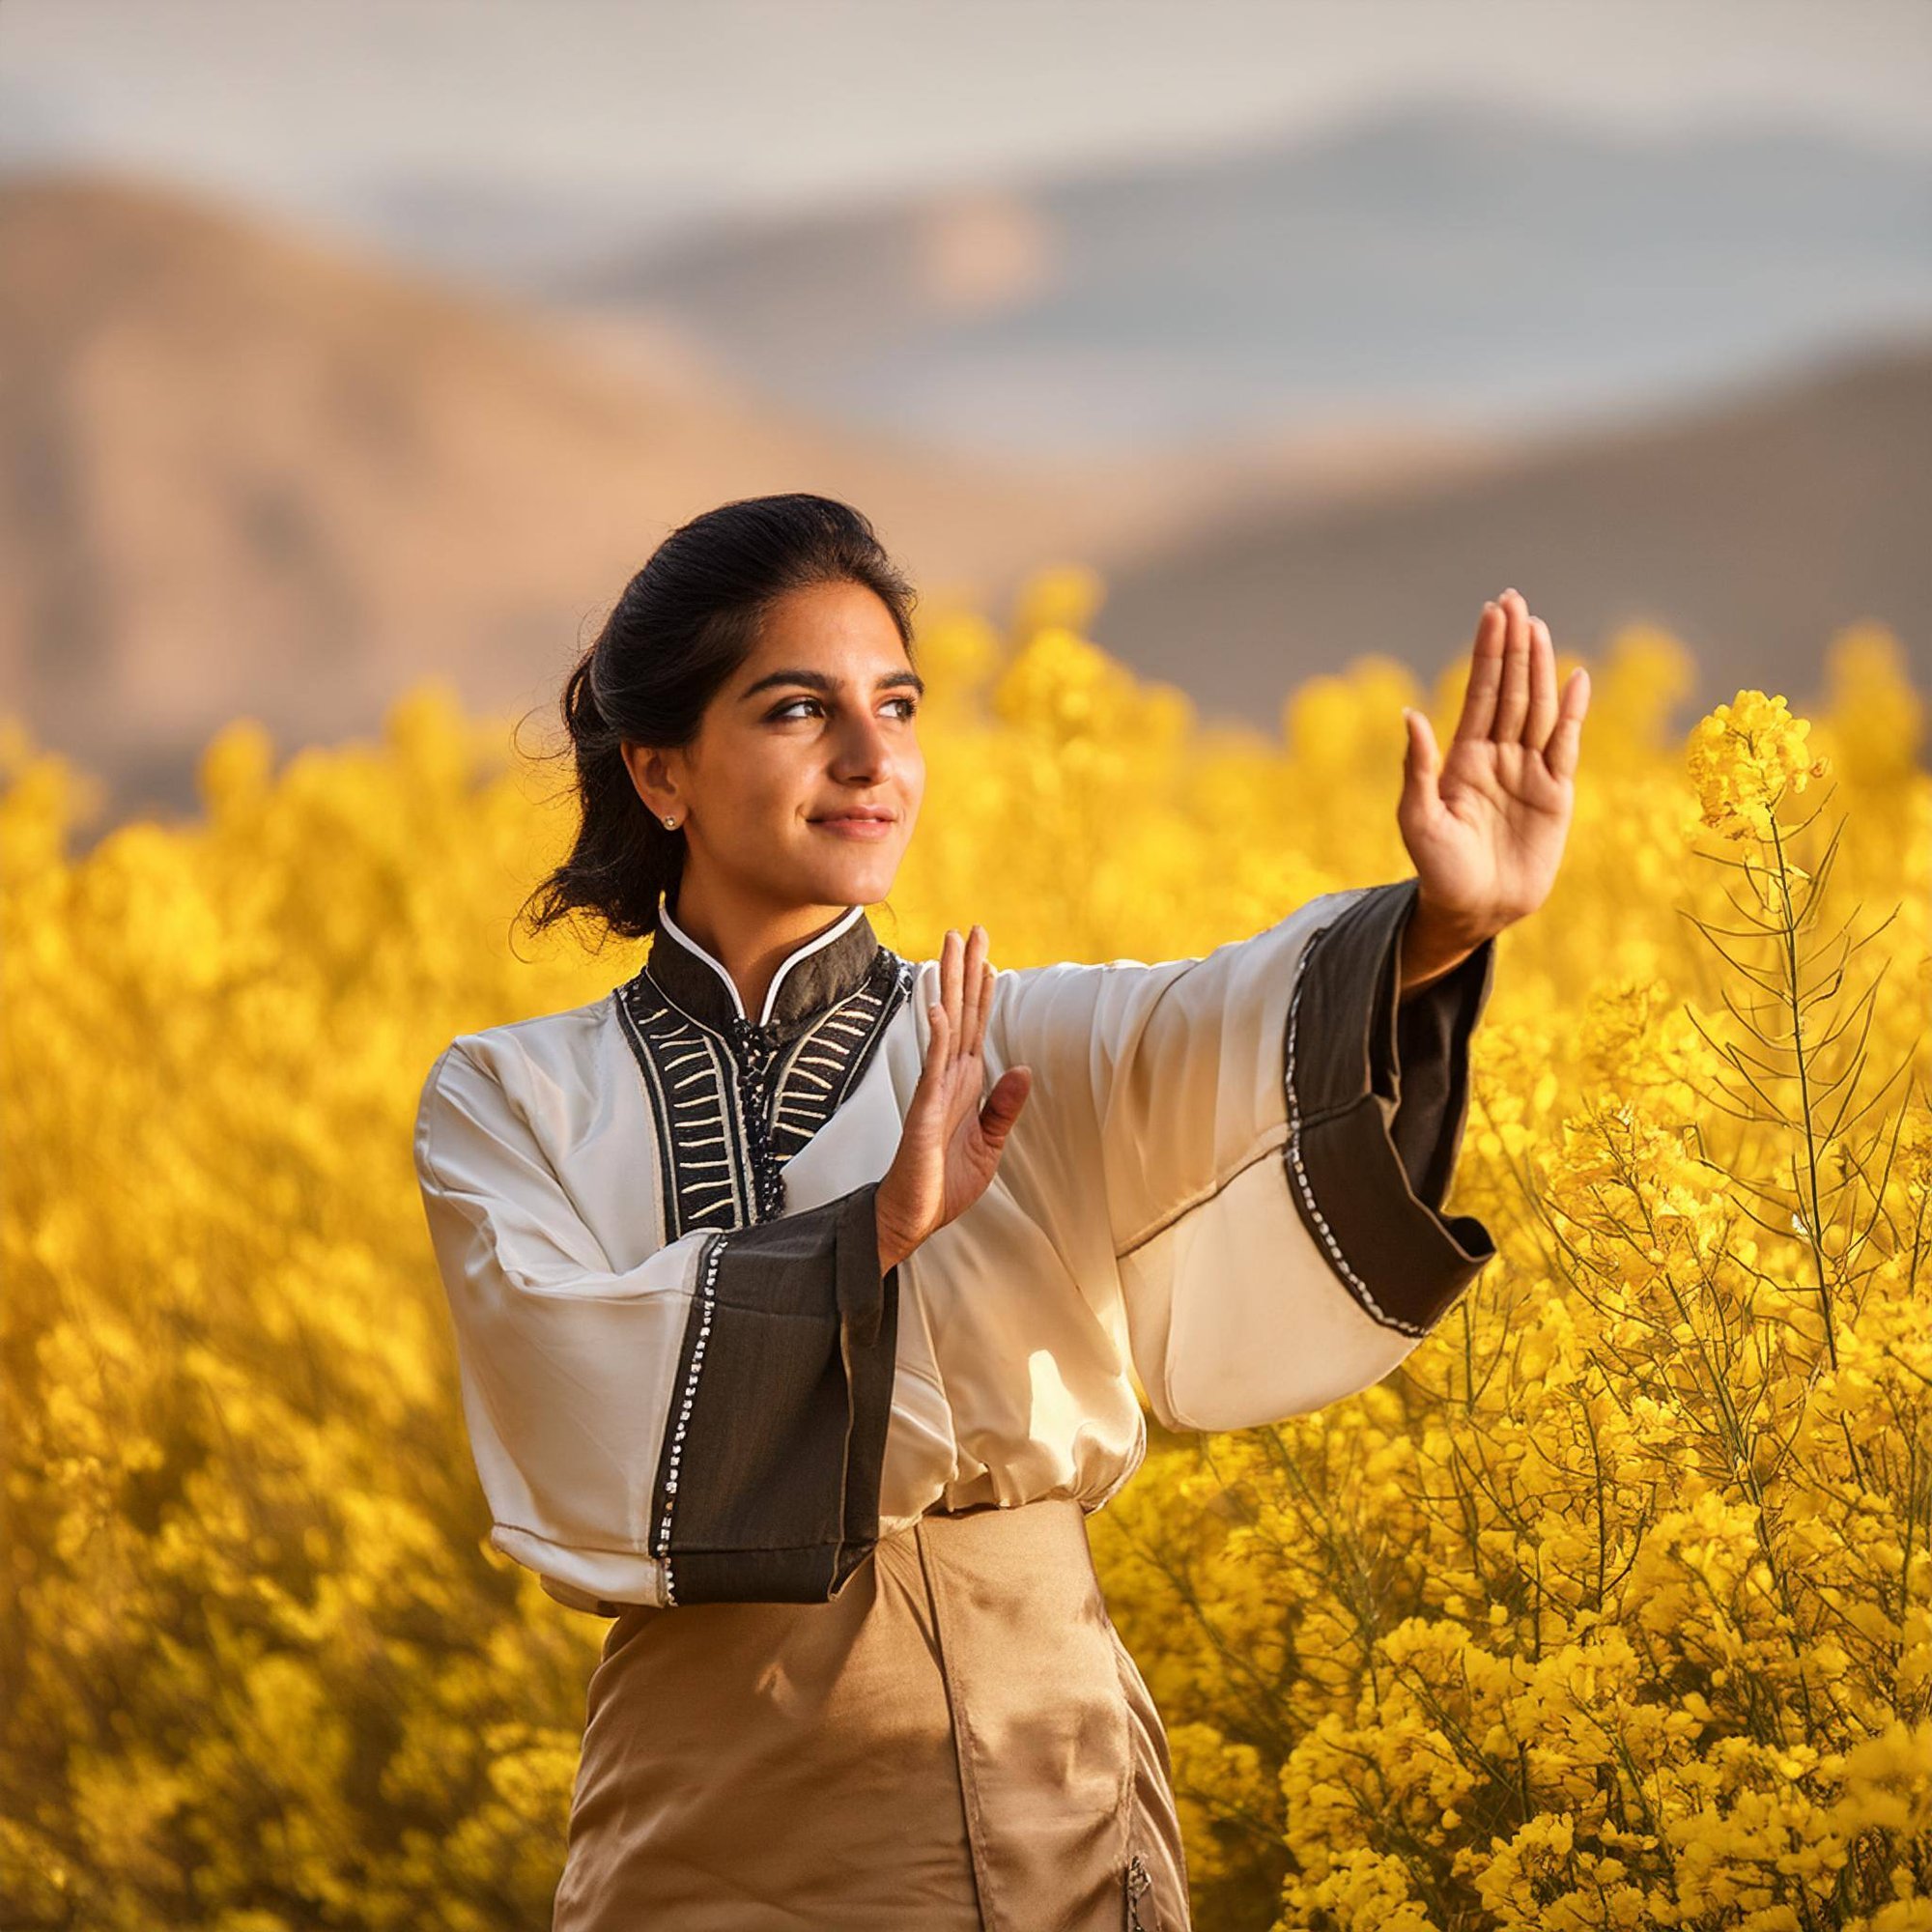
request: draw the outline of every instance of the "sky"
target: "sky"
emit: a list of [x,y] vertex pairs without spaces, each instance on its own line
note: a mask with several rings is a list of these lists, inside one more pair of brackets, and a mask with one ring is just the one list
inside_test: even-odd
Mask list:
[[1827,128],[1876,143],[1932,152],[1932,4],[1906,0],[0,0],[0,163],[101,159],[210,186],[328,223],[390,182],[454,181],[598,205],[648,191],[671,225],[724,212],[780,210],[951,184],[991,182],[1317,132],[1404,97],[1486,99],[1500,118],[1528,105],[1575,113],[1636,135],[1764,121]]

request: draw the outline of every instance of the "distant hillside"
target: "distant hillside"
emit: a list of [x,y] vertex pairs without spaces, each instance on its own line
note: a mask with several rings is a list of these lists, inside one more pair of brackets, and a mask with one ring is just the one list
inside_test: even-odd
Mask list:
[[1649,619],[1673,631],[1698,659],[1699,680],[1687,720],[1748,684],[1805,700],[1817,692],[1824,645],[1839,627],[1870,617],[1896,630],[1921,690],[1932,688],[1932,341],[1922,346],[1844,358],[1797,383],[1746,390],[1681,417],[1581,438],[1496,462],[1488,474],[1394,489],[1372,503],[1252,511],[1207,537],[1110,559],[1111,599],[1094,625],[1101,642],[1132,666],[1181,681],[1210,713],[1272,719],[1284,691],[1372,649],[1405,660],[1431,675],[1465,652],[1481,602],[1512,582],[1549,619],[1557,646],[1594,653],[1618,623]]
[[601,328],[443,287],[387,262],[205,199],[112,178],[55,175],[0,186],[0,704],[110,781],[110,815],[192,805],[192,766],[213,731],[239,714],[264,720],[284,749],[370,732],[393,694],[428,672],[448,675],[472,706],[552,714],[562,676],[631,574],[675,522],[733,497],[806,487],[865,508],[935,608],[958,593],[998,613],[1023,569],[1073,557],[1101,565],[1113,587],[1096,628],[1100,642],[1216,709],[1266,721],[1301,678],[1378,649],[1430,672],[1463,649],[1481,598],[1514,581],[1549,615],[1563,643],[1593,652],[1618,618],[1647,614],[1679,629],[1703,660],[1707,699],[1749,681],[1804,694],[1830,630],[1864,615],[1893,623],[1922,668],[1928,645],[1928,357],[1894,352],[1651,425],[1539,448],[1360,428],[1009,470],[800,415],[724,379],[711,352],[671,327]]
[[1122,539],[1151,540],[1210,513],[1249,472],[1227,459],[993,469],[810,420],[730,386],[673,334],[626,335],[620,346],[513,306],[443,288],[390,264],[217,203],[123,179],[63,175],[10,180],[0,194],[0,701],[113,782],[115,810],[191,804],[192,762],[215,727],[242,712],[262,718],[286,747],[371,730],[393,692],[427,671],[450,675],[473,706],[549,705],[568,666],[656,542],[683,518],[734,497],[805,487],[843,497],[866,511],[927,594],[995,595],[1024,565]]
[[1251,436],[1260,426],[1452,423],[1540,434],[1570,418],[1691,404],[1703,388],[1904,330],[1932,327],[1932,157],[1773,126],[1620,139],[1532,100],[1398,101],[1321,132],[1187,156],[1162,155],[980,187],[906,191],[823,211],[713,223],[687,237],[611,248],[547,282],[556,299],[646,310],[703,339],[722,364],[763,392],[850,422],[887,424],[958,448],[1065,453]]

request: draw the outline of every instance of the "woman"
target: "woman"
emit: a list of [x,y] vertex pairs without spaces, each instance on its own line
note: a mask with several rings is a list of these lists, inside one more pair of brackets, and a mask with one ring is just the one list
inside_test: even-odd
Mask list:
[[414,1147],[427,1215],[458,1338],[466,1416],[498,1547],[565,1603],[615,1618],[593,1677],[554,1924],[558,1931],[1186,1927],[1186,1885],[1162,1723],[1103,1606],[1083,1526],[1144,1456],[1143,1398],[1167,1428],[1230,1430],[1310,1410],[1380,1379],[1425,1336],[1495,1251],[1478,1220],[1439,1213],[1466,1115],[1468,1041],[1492,984],[1495,933],[1544,900],[1566,835],[1587,685],[1578,671],[1557,702],[1549,634],[1513,590],[1483,610],[1464,711],[1446,763],[1414,712],[1399,820],[1416,876],[1323,895],[1205,957],[994,970],[983,926],[947,932],[938,960],[907,961],[877,941],[864,910],[889,895],[923,791],[909,591],[856,511],[795,494],[730,503],[675,530],[632,582],[564,693],[582,807],[575,847],[541,891],[538,925],[581,909],[652,947],[635,977],[586,1006],[457,1037],[425,1081]]

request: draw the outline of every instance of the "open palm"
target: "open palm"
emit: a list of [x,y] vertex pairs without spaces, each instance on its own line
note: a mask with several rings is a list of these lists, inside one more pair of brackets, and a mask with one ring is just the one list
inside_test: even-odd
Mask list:
[[940,1000],[930,1008],[930,1037],[921,1076],[903,1122],[898,1150],[879,1187],[876,1202],[882,1261],[887,1265],[963,1211],[986,1189],[1031,1088],[1032,1070],[1022,1065],[1008,1068],[981,1102],[983,1041],[994,979],[985,928],[976,923],[967,939],[948,928],[939,964]]
[[1494,931],[1541,906],[1552,886],[1572,818],[1581,725],[1589,700],[1588,672],[1576,668],[1558,697],[1551,635],[1512,588],[1482,609],[1463,709],[1446,759],[1439,756],[1430,721],[1418,711],[1406,711],[1409,732],[1398,823],[1425,899],[1475,931]]

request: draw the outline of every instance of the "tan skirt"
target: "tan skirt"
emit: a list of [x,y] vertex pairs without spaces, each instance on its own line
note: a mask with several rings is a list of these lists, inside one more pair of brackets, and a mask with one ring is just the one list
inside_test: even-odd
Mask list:
[[553,1932],[1188,1932],[1186,1883],[1165,1733],[1143,1680],[1107,1614],[1077,1501],[1054,1498],[1014,1508],[930,1515],[882,1541],[836,1598],[820,1604],[725,1603],[627,1610],[613,1623],[593,1677]]

